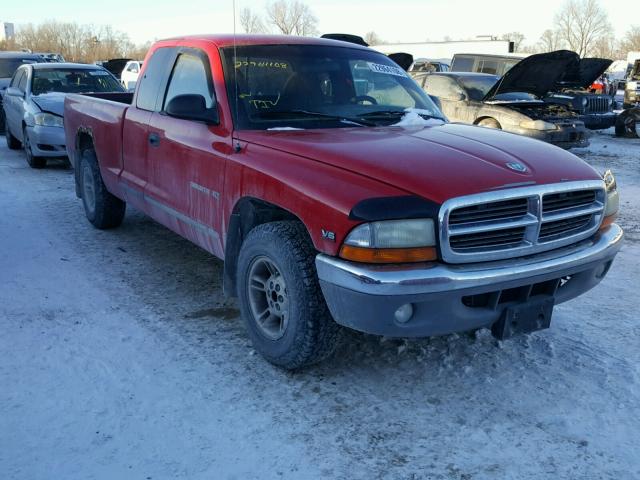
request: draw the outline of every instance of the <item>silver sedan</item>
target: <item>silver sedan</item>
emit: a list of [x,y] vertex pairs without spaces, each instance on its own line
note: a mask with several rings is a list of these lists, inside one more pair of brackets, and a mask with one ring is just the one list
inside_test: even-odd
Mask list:
[[23,65],[16,70],[4,96],[3,106],[6,120],[5,129],[7,145],[12,149],[24,148],[29,165],[34,168],[44,168],[48,158],[66,158],[66,150],[63,121],[64,99],[66,93],[86,93],[123,92],[124,90],[116,78],[104,68],[94,65],[63,63],[38,63]]

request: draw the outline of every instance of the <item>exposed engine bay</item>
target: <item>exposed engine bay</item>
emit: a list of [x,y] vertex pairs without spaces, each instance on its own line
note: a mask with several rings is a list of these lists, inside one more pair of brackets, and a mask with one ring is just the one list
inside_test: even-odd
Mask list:
[[542,120],[551,122],[558,121],[577,120],[579,119],[579,115],[562,105],[537,103],[530,103],[526,104],[514,104],[502,105],[503,107],[507,107],[525,115],[526,115],[535,120]]

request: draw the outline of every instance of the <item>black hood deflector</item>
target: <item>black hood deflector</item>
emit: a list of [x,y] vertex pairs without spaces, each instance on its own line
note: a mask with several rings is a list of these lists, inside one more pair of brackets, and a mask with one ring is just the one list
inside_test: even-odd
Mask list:
[[484,101],[488,101],[499,94],[514,92],[525,92],[533,94],[541,98],[549,92],[554,90],[558,81],[562,78],[567,70],[579,62],[579,56],[574,52],[566,50],[560,50],[548,53],[532,55],[523,59],[511,68],[489,91],[484,98]]

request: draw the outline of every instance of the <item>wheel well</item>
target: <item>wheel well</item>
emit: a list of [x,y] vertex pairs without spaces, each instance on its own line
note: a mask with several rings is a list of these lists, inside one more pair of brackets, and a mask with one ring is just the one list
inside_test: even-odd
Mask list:
[[484,120],[491,120],[495,121],[501,128],[501,125],[499,121],[493,117],[489,116],[482,116],[484,117],[477,118],[474,123],[474,125],[478,125]]
[[304,225],[300,218],[282,207],[251,197],[246,197],[239,200],[236,204],[230,219],[225,246],[225,256],[223,286],[224,293],[228,296],[233,297],[237,296],[236,282],[237,274],[237,263],[242,243],[251,230],[259,225],[276,221],[289,220],[297,221]]
[[87,132],[82,130],[78,132],[76,139],[76,147],[73,159],[69,159],[72,163],[74,169],[75,189],[77,198],[81,198],[80,171],[80,166],[81,152],[86,149],[92,149],[94,148],[92,136]]

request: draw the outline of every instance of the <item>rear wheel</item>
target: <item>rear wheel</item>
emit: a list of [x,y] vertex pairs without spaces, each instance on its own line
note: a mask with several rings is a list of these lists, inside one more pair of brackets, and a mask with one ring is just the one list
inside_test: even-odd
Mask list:
[[89,221],[98,229],[107,229],[119,226],[123,220],[126,208],[126,203],[108,192],[101,176],[96,156],[94,150],[84,150],[81,159],[81,193],[86,216]]
[[5,137],[7,145],[8,148],[12,150],[16,150],[20,148],[21,144],[19,140],[11,134],[9,127],[7,122],[5,120]]
[[295,369],[321,361],[333,353],[338,342],[341,328],[331,317],[320,288],[315,267],[315,251],[304,225],[294,221],[279,221],[258,226],[251,231],[242,245],[238,263],[237,287],[242,315],[254,347],[271,363],[287,369]]
[[479,126],[496,129],[501,129],[501,127],[500,123],[496,120],[492,118],[486,118],[481,120],[476,124]]
[[41,157],[37,157],[33,155],[31,143],[26,126],[23,129],[23,145],[26,157],[27,162],[31,168],[40,169],[45,167],[47,160]]

